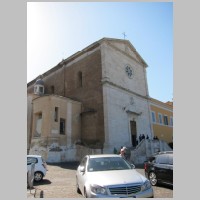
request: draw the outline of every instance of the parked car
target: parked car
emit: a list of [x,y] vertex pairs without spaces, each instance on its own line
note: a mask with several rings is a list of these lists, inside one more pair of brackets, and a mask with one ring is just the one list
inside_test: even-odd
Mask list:
[[83,196],[87,198],[146,198],[154,196],[153,190],[149,180],[134,169],[136,167],[132,164],[131,164],[119,155],[113,154],[102,154],[100,155],[86,155],[82,160],[80,164],[77,169],[76,176],[76,182],[77,192],[82,193]]
[[43,159],[41,155],[27,155],[27,175],[29,170],[30,172],[31,168],[31,164],[33,163],[35,164],[34,173],[34,181],[39,182],[37,181],[41,181],[46,174],[47,170],[47,164],[44,159]]
[[162,183],[167,184],[173,186],[173,153],[172,151],[170,152],[160,152],[155,154],[149,158],[147,162],[144,163],[144,167],[145,175],[150,181],[153,186],[158,185],[156,184]]

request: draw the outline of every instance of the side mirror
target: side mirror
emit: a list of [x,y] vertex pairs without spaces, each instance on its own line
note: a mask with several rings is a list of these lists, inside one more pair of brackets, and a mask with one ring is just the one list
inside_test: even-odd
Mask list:
[[80,172],[85,172],[85,167],[84,166],[80,166]]

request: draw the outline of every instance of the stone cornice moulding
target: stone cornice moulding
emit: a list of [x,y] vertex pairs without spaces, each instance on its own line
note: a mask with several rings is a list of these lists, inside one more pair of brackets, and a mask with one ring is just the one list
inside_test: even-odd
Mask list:
[[101,83],[102,81],[102,85],[107,84],[113,86],[122,90],[124,90],[129,93],[133,94],[141,98],[143,98],[149,100],[149,96],[144,96],[130,90],[121,86],[114,83],[108,80],[104,79],[102,79]]

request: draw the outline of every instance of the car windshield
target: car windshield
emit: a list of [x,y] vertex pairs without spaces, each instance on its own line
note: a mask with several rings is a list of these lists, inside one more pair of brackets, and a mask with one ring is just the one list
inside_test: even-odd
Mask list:
[[99,158],[90,158],[88,162],[88,172],[99,171],[116,170],[121,170],[130,169],[132,168],[131,165],[122,158],[118,157],[103,157]]

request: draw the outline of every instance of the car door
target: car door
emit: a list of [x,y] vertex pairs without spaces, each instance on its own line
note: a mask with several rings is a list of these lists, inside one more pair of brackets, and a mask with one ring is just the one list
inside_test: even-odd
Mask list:
[[158,181],[166,182],[168,178],[168,155],[158,155],[156,158],[156,160],[155,169]]
[[168,163],[168,168],[166,180],[167,179],[166,182],[167,180],[167,183],[173,184],[173,154],[169,154],[168,157],[169,158]]

